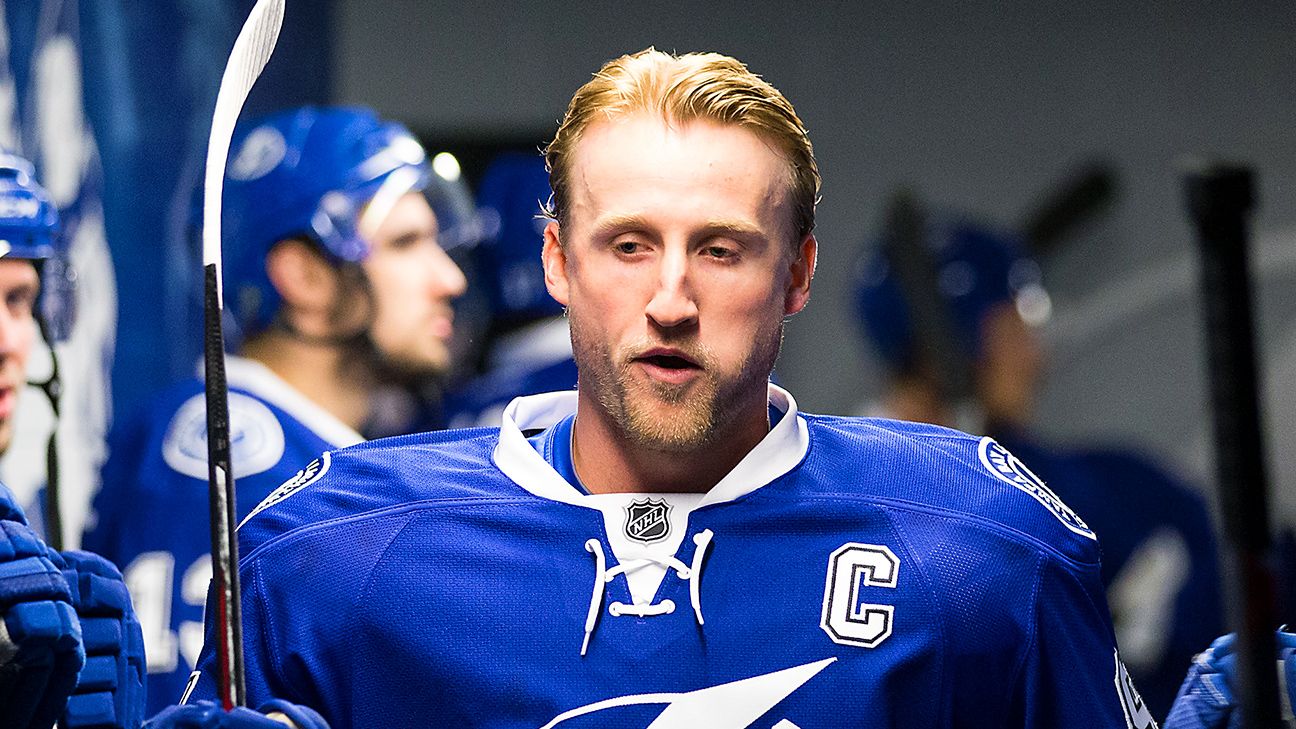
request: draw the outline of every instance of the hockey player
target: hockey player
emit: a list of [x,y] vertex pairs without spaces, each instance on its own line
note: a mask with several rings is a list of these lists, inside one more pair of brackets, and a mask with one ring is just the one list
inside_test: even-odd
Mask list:
[[[768,383],[786,320],[807,305],[818,251],[813,231],[819,176],[805,128],[786,98],[736,60],[716,54],[670,55],[650,50],[612,60],[576,93],[547,153],[555,199],[542,243],[547,289],[568,311],[580,379],[577,391],[518,398],[504,411],[499,427],[405,437],[329,452],[259,506],[239,529],[249,693],[252,704],[275,698],[315,708],[334,727],[412,726],[841,729],[845,727],[1152,727],[1117,652],[1100,580],[1097,542],[1086,524],[997,442],[927,425],[799,413],[793,395]],[[211,646],[200,657],[199,700],[215,696]]]
[[[61,727],[136,727],[143,716],[143,641],[120,573],[104,559],[88,552],[51,550],[34,532],[9,490],[0,483],[0,726],[15,729],[47,729],[58,719]],[[51,345],[64,332],[69,291],[60,287],[61,242],[57,235],[57,212],[47,193],[34,179],[32,166],[26,159],[0,151],[0,454],[10,446],[14,416],[27,379],[27,364],[38,333]]]
[[539,254],[545,221],[540,214],[552,195],[543,157],[533,153],[506,152],[492,161],[479,183],[477,199],[487,233],[474,251],[474,278],[471,288],[489,301],[491,313],[484,373],[446,394],[445,413],[449,427],[496,426],[505,407],[517,396],[575,388],[577,374],[566,320],[561,306],[547,293]]
[[987,432],[1027,463],[1098,534],[1102,550],[1102,570],[1122,654],[1155,716],[1165,716],[1192,655],[1223,630],[1213,535],[1206,507],[1199,495],[1142,457],[1124,450],[1090,449],[1065,451],[1042,444],[1031,433],[1031,418],[1045,363],[1043,348],[1035,329],[1048,315],[1049,299],[1041,285],[1040,268],[1015,237],[954,215],[935,215],[921,224],[920,243],[932,269],[933,295],[943,306],[950,341],[941,343],[943,352],[966,363],[969,375],[964,399],[942,383],[920,349],[918,316],[908,302],[902,275],[885,240],[861,261],[855,292],[857,311],[869,339],[890,373],[881,411],[892,417],[947,425],[971,416],[969,427]]
[[[364,109],[305,107],[242,124],[234,137],[224,194],[226,311],[232,312],[242,355],[227,358],[232,452],[241,516],[323,450],[355,444],[375,404],[379,385],[395,380],[438,375],[448,367],[453,318],[450,301],[464,292],[465,278],[444,250],[471,239],[476,222],[464,188],[433,172],[423,149],[405,128]],[[193,669],[202,640],[203,603],[211,574],[207,520],[207,453],[203,383],[196,377],[169,390],[115,435],[95,507],[98,523],[85,537],[85,544],[122,566],[146,632],[151,713],[178,700]]]

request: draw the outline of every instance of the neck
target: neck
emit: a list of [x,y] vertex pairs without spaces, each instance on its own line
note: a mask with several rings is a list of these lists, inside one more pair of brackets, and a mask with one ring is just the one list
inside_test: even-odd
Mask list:
[[903,377],[894,381],[884,400],[884,407],[888,416],[896,419],[940,425],[949,427],[953,426],[954,416],[947,404],[940,396],[935,388],[921,378]]
[[367,367],[348,358],[341,346],[305,341],[280,332],[267,332],[245,344],[242,354],[264,365],[303,395],[358,432],[369,416],[372,396],[376,388],[374,373]]
[[573,463],[583,485],[592,493],[705,493],[726,476],[770,431],[767,390],[761,388],[730,409],[727,421],[718,425],[706,442],[685,450],[652,448],[632,440],[591,393],[581,389],[573,432],[572,454]]

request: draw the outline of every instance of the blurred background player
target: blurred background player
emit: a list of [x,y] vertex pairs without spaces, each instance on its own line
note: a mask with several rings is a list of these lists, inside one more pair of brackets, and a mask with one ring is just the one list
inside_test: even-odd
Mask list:
[[[88,552],[56,552],[39,538],[5,486],[0,483],[0,726],[16,729],[46,729],[58,719],[62,727],[135,727],[143,716],[143,641],[120,573],[110,563]],[[32,164],[16,155],[0,151],[0,454],[10,447],[16,409],[27,380],[28,362],[38,333],[49,345],[66,334],[70,320],[64,263],[56,209],[45,190],[35,180]],[[53,400],[58,394],[57,366],[49,380],[39,384]]]
[[[226,307],[240,355],[227,357],[232,451],[241,517],[289,479],[323,451],[361,442],[367,423],[380,416],[383,385],[440,376],[450,365],[449,341],[453,331],[452,300],[465,292],[465,277],[445,251],[474,239],[475,217],[467,192],[434,172],[423,149],[408,130],[365,109],[304,107],[245,123],[235,133],[224,192],[224,248]],[[83,542],[122,567],[143,624],[148,657],[150,714],[179,699],[203,641],[202,610],[211,573],[207,521],[207,461],[203,383],[197,377],[170,389],[113,435],[101,489],[94,502],[98,522]]]
[[478,205],[485,235],[473,252],[472,294],[483,299],[490,312],[482,374],[448,393],[444,405],[449,428],[496,425],[506,405],[517,396],[575,388],[577,373],[572,353],[568,324],[561,306],[547,293],[540,256],[545,220],[541,214],[551,197],[548,171],[539,153],[507,152],[493,159],[478,184]]
[[[1193,659],[1193,663],[1176,697],[1170,713],[1164,723],[1163,729],[1238,729],[1242,726],[1242,717],[1235,698],[1239,694],[1236,635],[1231,633],[1217,639],[1204,651]],[[1292,727],[1296,722],[1291,709],[1296,703],[1296,635],[1280,628],[1275,635],[1278,679],[1281,713],[1285,727]]]
[[885,235],[860,261],[855,290],[858,319],[890,377],[881,399],[869,414],[952,426],[991,435],[1028,465],[1097,532],[1102,549],[1102,574],[1122,656],[1154,716],[1165,716],[1192,656],[1223,630],[1214,542],[1206,507],[1198,495],[1146,459],[1125,449],[1061,450],[1040,442],[1031,432],[1032,414],[1046,363],[1038,328],[1049,318],[1050,305],[1037,264],[1026,252],[1023,238],[985,226],[959,215],[925,216],[909,198],[897,198]]

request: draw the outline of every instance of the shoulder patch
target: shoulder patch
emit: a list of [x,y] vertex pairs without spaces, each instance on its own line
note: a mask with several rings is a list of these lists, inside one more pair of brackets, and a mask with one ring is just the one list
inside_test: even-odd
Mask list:
[[255,515],[268,508],[284,500],[318,480],[328,471],[331,461],[330,453],[326,451],[321,457],[314,460],[288,480],[273,491],[244,518],[237,527],[240,528]]
[[995,477],[1028,494],[1047,509],[1072,532],[1096,541],[1096,536],[1079,515],[1064,503],[1039,477],[1005,448],[989,437],[983,437],[978,444],[978,456],[983,466]]
[[[283,456],[285,445],[283,428],[278,419],[262,402],[248,395],[230,391],[229,400],[231,461],[235,478],[249,477],[264,472],[278,463]],[[207,430],[205,396],[200,393],[187,400],[172,419],[162,445],[164,460],[173,470],[196,479],[206,480],[208,476]]]

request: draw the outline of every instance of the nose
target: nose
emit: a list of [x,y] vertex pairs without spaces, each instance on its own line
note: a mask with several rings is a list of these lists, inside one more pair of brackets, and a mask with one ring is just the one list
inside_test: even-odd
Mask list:
[[454,299],[463,295],[467,289],[467,283],[466,276],[450,256],[438,246],[435,245],[431,270],[432,288],[435,292],[437,298]]
[[690,280],[687,252],[675,249],[668,249],[667,253],[663,255],[656,289],[645,310],[647,317],[658,326],[664,328],[673,328],[695,324],[698,317],[698,307],[693,292]]
[[0,361],[12,356],[19,345],[24,325],[30,326],[30,320],[24,317],[18,316],[6,306],[0,306]]

